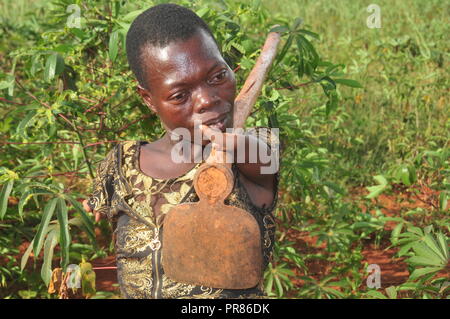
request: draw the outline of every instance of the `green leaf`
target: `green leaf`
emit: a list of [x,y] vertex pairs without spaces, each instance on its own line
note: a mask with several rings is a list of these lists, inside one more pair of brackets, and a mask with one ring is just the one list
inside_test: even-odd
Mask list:
[[275,68],[283,59],[287,53],[292,44],[294,37],[292,34],[290,34],[283,47],[278,55],[276,59],[276,62],[273,68]]
[[43,242],[48,230],[48,226],[50,222],[54,212],[58,198],[54,198],[51,200],[45,205],[44,210],[40,224],[34,239],[34,243],[33,248],[35,256],[38,256],[42,247]]
[[437,272],[443,268],[439,267],[425,267],[423,268],[418,268],[414,270],[411,274],[409,278],[412,280],[415,280],[427,274],[434,273],[432,272]]
[[407,282],[399,286],[399,290],[401,291],[416,290],[420,288],[420,285],[417,283],[409,282]]
[[18,212],[20,217],[24,216],[23,215],[23,209],[26,204],[32,197],[33,191],[31,190],[26,190],[22,195],[22,196],[19,201],[18,206]]
[[345,295],[341,292],[338,290],[331,288],[327,287],[323,287],[322,289],[329,294],[331,294],[333,296],[340,298],[345,298]]
[[371,290],[366,293],[366,295],[367,295],[376,299],[388,299],[385,295],[380,292],[376,290]]
[[298,27],[303,24],[303,19],[299,17],[297,17],[294,21],[292,29],[293,31],[297,30]]
[[131,12],[125,15],[122,19],[123,21],[130,22],[135,19],[138,15],[144,11],[143,9],[139,9]]
[[423,237],[424,235],[424,233],[421,228],[413,226],[409,226],[407,230],[412,233],[420,237]]
[[46,286],[48,286],[50,282],[52,273],[52,262],[54,250],[54,248],[59,240],[57,240],[58,236],[58,229],[52,229],[54,230],[50,231],[45,241],[44,246],[44,255],[43,264],[41,270],[41,276]]
[[404,224],[402,223],[398,223],[391,233],[391,241],[393,245],[396,245],[398,241],[399,235],[402,229]]
[[7,210],[8,200],[9,197],[13,188],[14,183],[14,179],[10,179],[6,184],[4,184],[0,193],[0,219],[4,219],[3,218]]
[[78,39],[83,40],[87,38],[88,34],[80,29],[78,28],[69,28],[70,32],[78,38]]
[[440,260],[439,261],[435,260],[430,260],[429,258],[421,256],[414,256],[409,258],[405,261],[413,265],[424,266],[432,266],[441,267],[443,266]]
[[270,273],[267,280],[266,285],[266,286],[265,290],[268,295],[272,292],[273,286],[273,281],[274,277],[272,273]]
[[75,199],[72,196],[66,195],[64,197],[69,200],[69,201],[80,214],[88,236],[93,244],[96,244],[96,239],[94,229],[94,223],[92,217],[88,215],[81,204]]
[[33,77],[35,76],[38,69],[38,68],[42,67],[41,61],[40,60],[41,54],[37,53],[39,54],[35,54],[32,59],[32,64],[30,69],[30,73]]
[[381,175],[377,175],[377,176],[372,177],[380,184],[376,186],[365,187],[368,189],[369,193],[370,194],[365,197],[368,199],[370,199],[376,197],[381,194],[384,190],[386,190],[388,183],[385,177]]
[[437,239],[440,246],[441,250],[444,254],[446,260],[450,259],[449,258],[449,254],[448,252],[449,248],[447,242],[447,237],[443,235],[445,234],[439,233],[437,235]]
[[397,292],[395,287],[393,286],[391,286],[385,289],[386,293],[390,299],[397,299]]
[[53,49],[54,51],[62,53],[68,53],[75,48],[74,47],[74,46],[66,44],[61,44],[59,45]]
[[285,33],[289,31],[289,28],[285,26],[277,26],[272,28],[269,30],[269,34],[271,32],[276,32],[281,34]]
[[426,244],[440,259],[445,261],[446,259],[444,252],[440,250],[440,248],[435,240],[431,234],[426,234],[424,240]]
[[26,129],[31,123],[33,119],[37,112],[35,110],[31,110],[33,111],[28,112],[26,116],[21,120],[16,129],[16,134],[17,134],[25,139],[29,138],[26,132]]
[[430,260],[430,262],[434,262],[437,263],[441,262],[441,258],[429,247],[424,243],[420,242],[416,242],[412,247],[415,252],[417,256],[421,256],[426,258]]
[[318,65],[319,59],[320,61],[319,56],[313,46],[308,39],[301,35],[300,34],[297,38],[297,44],[299,51],[303,47],[304,47],[306,52],[307,52],[309,57],[310,57],[313,64],[313,68],[314,68]]
[[349,79],[344,79],[340,78],[338,79],[334,79],[335,82],[346,86],[357,88],[363,88],[363,87],[358,81]]
[[111,33],[109,41],[109,56],[111,61],[115,61],[116,57],[117,57],[119,41],[119,35],[118,31],[113,31],[115,32]]
[[12,76],[8,76],[8,80],[2,81],[0,81],[0,90],[4,89],[9,88],[14,84],[14,77]]
[[44,78],[47,82],[51,80],[56,76],[60,74],[64,71],[64,59],[58,53],[54,53],[49,55],[46,61],[46,63],[44,71]]
[[208,7],[204,7],[200,9],[201,10],[196,11],[196,13],[198,16],[202,18],[203,17],[209,12],[209,8]]
[[68,221],[68,212],[66,204],[64,198],[58,198],[57,207],[57,214],[58,220],[60,227],[60,238],[61,254],[62,258],[61,262],[61,266],[65,272],[65,270],[69,262],[69,253],[70,237]]
[[282,296],[283,294],[283,287],[280,280],[279,276],[276,276],[274,277],[277,290],[277,292],[278,296]]
[[319,35],[316,33],[312,32],[308,30],[303,29],[299,29],[301,30],[298,30],[298,32],[308,35],[318,40],[320,39]]
[[345,195],[346,193],[345,189],[343,188],[339,185],[335,183],[328,181],[326,181],[322,183],[330,188],[335,192],[341,195]]
[[380,185],[376,186],[366,187],[370,194],[365,197],[368,199],[374,198],[378,196],[384,191],[386,187],[383,185]]
[[18,291],[19,296],[23,299],[34,299],[37,295],[37,291],[29,290],[22,290]]
[[411,243],[410,241],[410,243],[403,245],[398,252],[399,253],[397,253],[399,257],[401,257],[405,255],[411,248],[414,243]]
[[91,264],[87,262],[81,262],[79,266],[80,266],[81,284],[82,292],[83,296],[89,297],[95,295],[96,288],[95,284],[96,280],[96,275]]
[[34,240],[32,240],[27,249],[23,255],[21,259],[21,272],[24,269],[28,260],[32,250],[34,242]]
[[410,186],[411,184],[410,177],[410,173],[407,166],[403,166],[399,168],[395,175],[397,181],[401,182],[405,185]]

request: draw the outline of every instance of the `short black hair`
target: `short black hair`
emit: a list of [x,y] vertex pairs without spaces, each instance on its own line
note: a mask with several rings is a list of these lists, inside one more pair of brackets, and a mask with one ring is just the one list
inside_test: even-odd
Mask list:
[[134,20],[129,29],[126,38],[126,49],[128,61],[131,69],[135,75],[140,85],[147,89],[149,89],[145,80],[146,75],[142,66],[142,48],[147,45],[159,47],[164,47],[173,42],[180,40],[187,40],[201,29],[205,30],[216,41],[211,31],[206,23],[196,14],[188,8],[174,4],[159,4],[148,9],[143,12]]

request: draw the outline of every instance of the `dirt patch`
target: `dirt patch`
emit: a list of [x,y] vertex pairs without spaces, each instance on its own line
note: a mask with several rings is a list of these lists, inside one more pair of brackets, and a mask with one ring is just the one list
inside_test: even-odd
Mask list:
[[369,265],[374,264],[380,266],[380,274],[381,288],[386,288],[392,286],[396,286],[404,283],[408,280],[409,276],[408,266],[404,261],[405,258],[398,258],[394,256],[398,252],[398,248],[376,248],[374,244],[369,244],[363,249],[362,253],[364,257],[363,262]]
[[[425,185],[415,185],[408,187],[402,184],[393,184],[391,190],[381,194],[376,198],[371,199],[372,204],[376,205],[385,216],[392,217],[399,217],[410,211],[412,214],[406,217],[410,222],[421,224],[427,224],[431,223],[432,219],[437,217],[436,214],[439,209],[439,198],[440,192],[432,189]],[[350,200],[357,201],[365,196],[369,193],[365,187],[359,187],[351,190]],[[397,223],[394,221],[388,221],[385,225],[385,230],[392,231],[395,227]],[[367,207],[363,202],[359,206],[363,212],[367,212]],[[415,214],[411,211],[423,208],[423,212]],[[370,213],[375,215],[375,210],[371,210]]]
[[94,259],[91,263],[96,274],[96,287],[97,291],[117,292],[117,293],[121,292],[117,285],[118,284],[117,275],[116,263],[115,256],[109,256],[105,258]]

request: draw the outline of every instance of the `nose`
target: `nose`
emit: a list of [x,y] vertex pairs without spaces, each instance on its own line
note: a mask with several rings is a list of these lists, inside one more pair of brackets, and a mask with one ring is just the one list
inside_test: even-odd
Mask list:
[[201,87],[197,92],[195,102],[195,112],[200,114],[217,105],[218,105],[220,100],[216,90],[213,89],[208,87]]

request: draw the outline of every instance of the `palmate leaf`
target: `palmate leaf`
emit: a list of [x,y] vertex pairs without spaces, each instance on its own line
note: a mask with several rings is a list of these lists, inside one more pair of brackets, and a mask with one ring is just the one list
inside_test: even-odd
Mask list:
[[431,234],[426,234],[424,240],[425,244],[442,260],[444,260],[444,261],[448,259],[446,256],[444,251],[440,249],[439,245],[438,245]]
[[440,254],[437,254],[426,244],[422,242],[417,242],[419,243],[415,243],[412,247],[417,256],[422,256],[430,260],[430,262],[436,263],[443,262],[445,263],[445,260],[438,255]]
[[418,239],[424,236],[424,232],[421,228],[413,226],[409,226],[411,227],[408,227],[407,231],[416,235],[419,237]]

